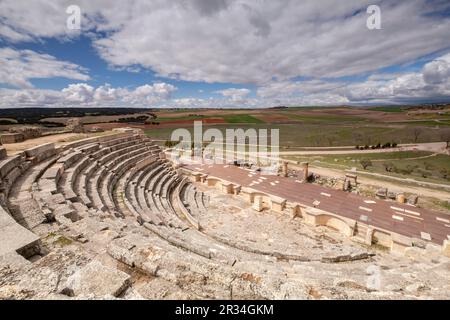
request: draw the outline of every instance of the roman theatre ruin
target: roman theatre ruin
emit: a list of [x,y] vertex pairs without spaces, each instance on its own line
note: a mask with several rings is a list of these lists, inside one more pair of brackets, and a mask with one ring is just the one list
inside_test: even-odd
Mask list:
[[[0,151],[0,268],[0,298],[77,299],[91,298],[158,299],[289,299],[332,299],[409,298],[426,297],[449,298],[450,216],[399,202],[369,198],[339,190],[335,190],[280,175],[266,176],[257,171],[231,164],[218,165],[193,162],[183,165],[170,161],[167,153],[137,129],[119,129],[108,135],[97,136],[57,146],[51,143],[37,146],[13,155]],[[370,278],[379,275],[379,285],[373,285]]]

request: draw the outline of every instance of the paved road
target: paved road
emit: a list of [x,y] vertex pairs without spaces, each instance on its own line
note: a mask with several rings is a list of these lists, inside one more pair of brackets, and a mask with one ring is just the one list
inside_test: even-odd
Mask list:
[[450,239],[450,215],[445,214],[391,201],[377,200],[312,184],[301,183],[293,179],[276,176],[264,175],[231,165],[188,164],[186,168],[197,171],[257,190],[284,198],[290,201],[317,208],[388,230],[407,236],[425,239],[429,236],[432,242],[441,245],[446,238]]

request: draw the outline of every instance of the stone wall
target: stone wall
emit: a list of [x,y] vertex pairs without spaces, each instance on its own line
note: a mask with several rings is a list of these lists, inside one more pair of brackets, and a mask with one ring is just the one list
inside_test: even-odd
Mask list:
[[0,160],[2,160],[6,158],[7,157],[7,153],[5,148],[1,147],[0,148]]
[[[282,198],[268,194],[264,194],[256,190],[243,186],[237,194],[246,201],[251,204],[253,209],[257,211],[261,211],[268,208],[274,212],[286,214],[293,218],[298,217],[302,219],[306,224],[314,226],[326,226],[339,231],[346,236],[358,242],[368,245],[374,244],[385,247],[392,252],[400,253],[404,253],[406,249],[412,247],[413,239],[390,231],[363,224],[352,219],[344,217],[328,212],[296,203],[291,203]],[[227,181],[217,178],[209,176],[203,180],[194,178],[200,174],[184,169],[182,172],[191,177],[192,181],[204,183],[208,186],[216,188],[224,193],[231,194],[229,186],[234,184]],[[342,190],[344,179],[329,178],[325,177],[320,180],[321,185],[331,186],[336,189]],[[442,247],[442,253],[450,257],[450,242],[446,241]],[[357,191],[356,188],[351,191]]]
[[6,134],[2,134],[0,137],[1,143],[4,144],[10,144],[14,143],[23,142],[25,139],[24,135],[20,133],[8,133]]

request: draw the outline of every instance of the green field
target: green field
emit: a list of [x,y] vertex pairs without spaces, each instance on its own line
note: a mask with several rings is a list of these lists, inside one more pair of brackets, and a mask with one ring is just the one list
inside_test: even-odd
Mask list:
[[198,115],[189,115],[191,116],[186,116],[168,117],[159,117],[153,120],[156,122],[169,122],[174,121],[193,120],[199,120],[203,119],[208,118],[208,116]]
[[265,122],[261,120],[250,115],[244,114],[236,114],[234,115],[226,115],[220,116],[228,123],[247,123],[260,124]]
[[405,107],[399,106],[382,106],[378,107],[374,107],[367,109],[373,111],[390,112],[403,112],[405,111]]
[[413,126],[429,126],[434,127],[441,126],[445,127],[450,126],[450,120],[445,120],[428,120],[410,121],[398,122],[395,124],[399,124]]
[[[415,142],[413,127],[401,126],[339,125],[289,124],[229,124],[207,125],[203,124],[204,131],[208,128],[217,128],[225,135],[225,129],[232,129],[241,128],[245,130],[252,128],[257,130],[262,129],[279,129],[281,147],[290,150],[295,150],[296,147],[326,147],[368,145],[391,143],[395,142],[399,144]],[[425,142],[442,141],[442,130],[427,130],[424,128],[418,136],[417,142]],[[176,128],[159,128],[157,126],[144,132],[153,138],[168,140],[171,134]],[[192,125],[181,125],[180,128],[186,128],[192,132]]]
[[[382,174],[431,182],[444,183],[450,183],[450,156],[440,154],[436,155],[429,152],[421,151],[407,151],[403,152],[376,153],[366,154],[329,155],[305,156],[286,156],[285,158],[296,161],[308,161],[314,165],[332,168],[345,169],[357,168],[358,171],[364,171]],[[360,163],[365,160],[369,160],[371,164],[365,169]]]
[[364,122],[365,120],[364,118],[353,116],[347,116],[339,115],[341,116],[333,115],[304,115],[292,114],[288,114],[288,117],[294,120],[297,120],[302,122],[325,123],[331,123],[354,122]]

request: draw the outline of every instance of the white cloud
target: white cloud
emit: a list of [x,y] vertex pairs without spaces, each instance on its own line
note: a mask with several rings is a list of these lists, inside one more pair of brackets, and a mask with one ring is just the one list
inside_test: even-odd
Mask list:
[[[191,81],[257,85],[257,98],[249,99],[249,89],[231,88],[219,91],[223,98],[200,99],[185,97],[171,100],[175,87],[166,83],[157,83],[132,89],[116,88],[106,85],[95,88],[85,83],[73,84],[60,91],[31,89],[30,79],[64,77],[81,81],[90,80],[86,70],[75,64],[58,60],[52,56],[28,50],[0,48],[0,83],[28,89],[22,91],[1,89],[2,105],[14,103],[18,105],[103,105],[111,105],[176,106],[180,105],[232,107],[239,107],[383,102],[390,103],[431,99],[450,98],[450,53],[426,64],[421,71],[381,74],[380,69],[394,65],[406,64],[433,53],[448,49],[450,41],[450,17],[438,13],[450,9],[449,2],[434,0],[395,1],[381,0],[352,0],[337,2],[333,0],[288,0],[282,1],[254,0],[151,0],[120,1],[111,6],[108,0],[79,0],[82,13],[82,32],[91,37],[94,47],[113,70],[139,71],[145,69],[153,70],[158,76]],[[61,40],[76,37],[80,34],[66,29],[66,9],[72,1],[37,0],[33,1],[1,0],[0,5],[0,36],[5,42],[40,41],[55,37]],[[371,4],[379,4],[382,15],[382,30],[367,30],[366,25],[366,7]],[[368,75],[367,80],[357,82],[339,81],[339,76]]]
[[52,90],[26,89],[21,90],[5,89],[0,89],[0,107],[45,106],[130,106],[155,107],[210,108],[239,108],[270,107],[280,105],[291,106],[314,105],[332,105],[378,103],[413,103],[417,101],[436,101],[450,99],[450,78],[447,73],[450,68],[450,53],[437,58],[425,64],[419,72],[378,74],[367,77],[367,81],[357,82],[329,81],[316,79],[301,81],[290,81],[272,82],[257,88],[257,98],[249,98],[250,90],[245,88],[230,88],[218,91],[224,98],[196,98],[192,97],[172,98],[172,94],[178,89],[174,85],[162,82],[151,84],[146,84],[133,89],[123,88],[115,88],[108,84],[96,88],[85,83],[72,84],[60,91]]
[[[83,13],[82,26],[84,32],[107,31],[104,35],[93,34],[94,43],[100,54],[112,67],[123,68],[141,66],[152,70],[162,76],[192,81],[263,84],[273,80],[284,81],[297,77],[337,77],[360,74],[396,64],[409,62],[426,55],[446,48],[450,42],[450,19],[443,15],[432,14],[448,9],[449,5],[442,1],[417,0],[413,1],[354,0],[342,1],[338,4],[333,0],[318,1],[314,0],[257,1],[249,0],[200,0],[190,1],[138,0],[131,2],[121,1],[112,6],[108,0],[79,0],[79,4]],[[0,35],[11,40],[20,41],[30,38],[58,37],[63,38],[76,36],[66,29],[65,20],[67,16],[65,9],[72,1],[66,0],[56,2],[48,0],[31,1],[3,0],[0,4],[0,19],[4,25],[0,30]],[[382,30],[367,30],[366,25],[367,14],[365,9],[372,4],[377,4],[381,7],[382,19]]]
[[14,42],[35,40],[47,37],[55,37],[68,38],[79,35],[79,31],[66,29],[66,20],[68,16],[65,9],[74,2],[70,0],[60,0],[56,1],[48,0],[26,1],[8,0],[2,0],[0,3],[0,20],[2,23],[0,30],[0,36]]
[[[196,6],[177,1],[164,4],[156,0],[146,4],[138,1],[129,11],[132,18],[126,22],[120,21],[115,31],[107,37],[96,40],[95,45],[104,59],[114,66],[126,66],[138,64],[155,71],[161,76],[193,81],[243,83],[253,83],[262,84],[273,80],[284,81],[300,76],[307,77],[338,77],[359,74],[372,71],[395,64],[408,62],[435,51],[446,48],[450,40],[450,22],[448,18],[423,15],[427,1],[407,1],[395,3],[390,1],[375,1],[382,7],[383,30],[370,31],[366,27],[367,14],[364,9],[374,1],[345,1],[336,5],[335,1],[239,1],[196,1]],[[114,18],[113,14],[104,18],[110,26]]]
[[132,90],[125,88],[113,88],[108,84],[95,88],[85,83],[79,83],[75,84],[71,84],[67,87],[59,91],[55,90],[27,89],[18,90],[14,89],[0,89],[0,107],[15,107],[38,106],[46,107],[85,106],[96,106],[111,107],[120,106],[153,107],[165,102],[177,88],[171,84],[163,83],[156,83],[152,85],[147,84],[136,88]]
[[450,53],[444,56],[425,65],[423,70],[423,74],[425,82],[433,84],[439,84],[444,83],[450,79]]
[[0,71],[0,83],[6,84],[19,87],[28,88],[33,87],[29,80],[37,78],[44,78],[61,77],[85,81],[90,79],[85,69],[75,64],[69,62],[61,61],[50,55],[46,54],[42,54],[29,50],[17,50],[5,47],[0,49],[0,60],[1,64]]
[[245,88],[238,89],[236,88],[228,88],[230,89],[226,89],[218,91],[216,92],[222,94],[223,96],[232,99],[230,100],[237,103],[239,102],[243,102],[250,93],[250,90]]
[[77,84],[71,84],[66,88],[62,90],[63,95],[67,103],[82,104],[88,104],[93,102],[94,92],[95,89],[91,86],[83,83]]
[[337,104],[391,103],[414,103],[414,101],[437,101],[450,99],[450,53],[425,64],[420,72],[377,74],[369,76],[366,81],[358,82],[328,81],[323,80],[291,81],[273,82],[258,88],[257,95],[264,101],[276,101],[280,104],[293,105],[319,105]]

